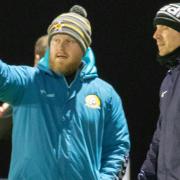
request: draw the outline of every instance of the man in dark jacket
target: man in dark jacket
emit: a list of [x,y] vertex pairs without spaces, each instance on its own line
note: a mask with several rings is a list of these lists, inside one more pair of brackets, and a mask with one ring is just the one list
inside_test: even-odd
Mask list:
[[154,24],[156,27],[153,37],[156,40],[159,52],[157,58],[160,63],[167,66],[169,70],[161,85],[160,92],[160,113],[156,131],[155,132],[148,152],[145,160],[138,175],[138,180],[176,180],[180,179],[180,3],[172,3],[174,4],[169,4],[161,8],[157,13],[154,19]]

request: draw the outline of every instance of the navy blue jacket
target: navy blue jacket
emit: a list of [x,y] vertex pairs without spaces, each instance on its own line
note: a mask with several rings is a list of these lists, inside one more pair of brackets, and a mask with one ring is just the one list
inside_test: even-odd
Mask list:
[[151,144],[145,160],[142,166],[140,176],[142,175],[142,178],[139,177],[139,179],[156,180],[176,180],[180,179],[180,64],[174,68],[169,70],[161,85],[160,92],[160,113],[158,122],[156,130],[153,136],[152,142]]

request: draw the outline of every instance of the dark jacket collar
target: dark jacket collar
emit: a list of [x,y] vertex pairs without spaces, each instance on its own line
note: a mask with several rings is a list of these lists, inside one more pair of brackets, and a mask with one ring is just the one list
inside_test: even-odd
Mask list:
[[180,47],[178,47],[178,48],[174,50],[174,51],[164,56],[161,56],[157,55],[157,60],[161,65],[165,66],[170,69],[176,67],[179,63],[180,65]]

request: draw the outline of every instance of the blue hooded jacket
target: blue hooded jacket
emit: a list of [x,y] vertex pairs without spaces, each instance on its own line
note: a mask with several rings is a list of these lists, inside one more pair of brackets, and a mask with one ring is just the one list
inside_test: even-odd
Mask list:
[[9,180],[98,180],[102,179],[106,180],[115,179],[121,171],[126,157],[129,153],[130,146],[128,129],[121,101],[119,97],[111,85],[98,78],[97,72],[94,63],[94,55],[89,47],[83,59],[83,68],[77,72],[74,80],[69,86],[66,82],[65,78],[52,72],[49,68],[48,60],[49,56],[49,51],[47,51],[45,56],[40,62],[37,67],[19,66],[8,65],[0,61],[0,100],[8,102],[13,106],[13,124],[12,155],[9,176]]

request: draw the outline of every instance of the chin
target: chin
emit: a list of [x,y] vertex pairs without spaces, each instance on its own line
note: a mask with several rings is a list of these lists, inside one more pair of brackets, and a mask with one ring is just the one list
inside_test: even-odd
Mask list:
[[160,53],[159,52],[159,56],[164,56],[164,54]]
[[168,54],[167,52],[159,52],[159,56],[164,56]]

